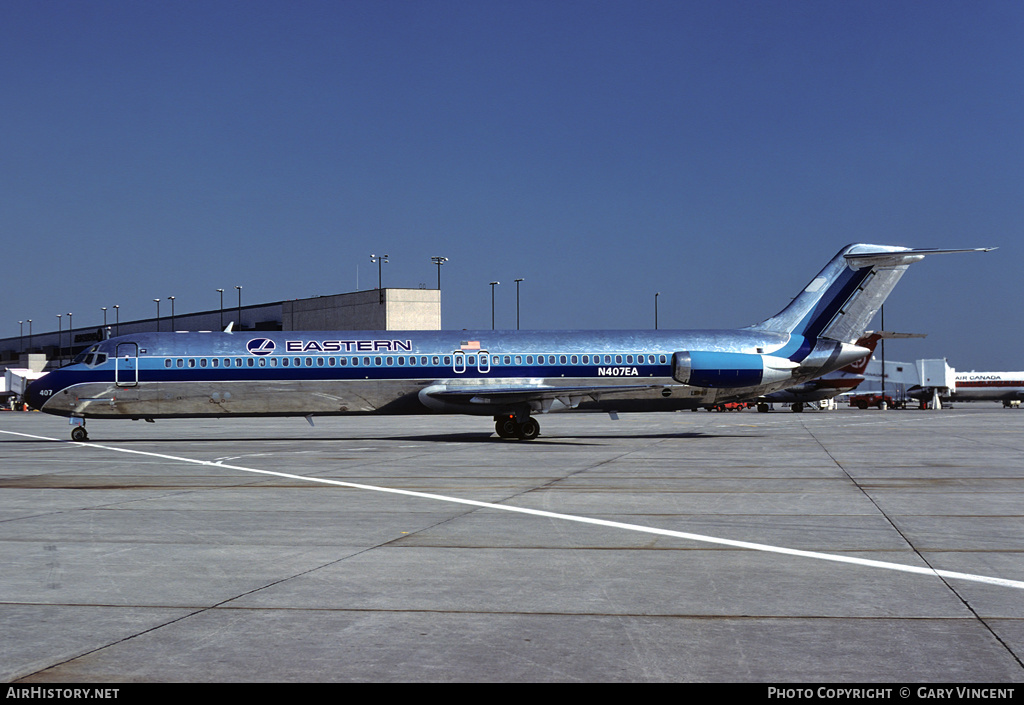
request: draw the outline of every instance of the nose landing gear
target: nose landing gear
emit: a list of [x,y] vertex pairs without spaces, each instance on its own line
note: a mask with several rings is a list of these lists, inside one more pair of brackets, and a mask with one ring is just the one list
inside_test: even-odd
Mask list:
[[71,431],[71,437],[73,441],[80,442],[84,442],[88,440],[88,434],[83,422],[81,425],[74,425]]
[[508,439],[515,438],[522,440],[534,440],[539,434],[540,430],[539,423],[532,417],[528,417],[521,422],[517,420],[515,414],[511,414],[507,416],[501,416],[495,417],[495,431],[499,437]]

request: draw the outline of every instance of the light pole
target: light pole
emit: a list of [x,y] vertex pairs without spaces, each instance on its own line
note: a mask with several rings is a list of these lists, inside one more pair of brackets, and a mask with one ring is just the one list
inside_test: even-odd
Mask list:
[[174,303],[176,296],[169,296],[168,299],[170,300],[172,309],[171,312],[171,331],[173,332],[175,329],[175,307]]
[[655,297],[655,330],[659,329],[658,328],[658,297],[660,296],[660,292],[656,292]]
[[120,305],[114,305],[113,307],[115,310],[115,325],[116,335],[120,336],[119,335],[119,311]]
[[20,353],[24,353],[24,346],[23,325],[24,321],[19,320],[19,343]]
[[152,300],[156,303],[156,329],[158,333],[160,330],[160,303],[159,305],[160,299],[156,298]]
[[437,266],[437,289],[440,290],[441,288],[441,267],[444,263],[448,261],[448,257],[442,257],[436,256],[431,258],[432,262]]
[[525,280],[522,278],[518,278],[514,280],[516,284],[516,329],[519,330],[520,328],[520,282]]
[[222,330],[224,329],[223,318],[223,298],[224,290],[221,288],[216,289],[220,296],[220,325],[219,329]]
[[32,325],[33,319],[27,319],[29,326],[29,350],[31,350],[33,342]]
[[242,329],[241,316],[241,294],[242,286],[238,285],[234,287],[237,291],[238,295],[238,327],[240,331]]
[[884,304],[880,308],[880,325],[883,335],[880,342],[881,348],[880,352],[882,365],[881,383],[882,405],[880,408],[887,408],[886,404],[885,389],[886,370],[885,365],[885,340],[884,333],[885,329],[884,316]]
[[371,254],[371,262],[374,262],[378,264],[378,280],[379,300],[380,305],[384,303],[384,296],[382,284],[382,263],[388,263],[388,255],[378,256],[374,254]]
[[501,283],[497,281],[493,281],[489,283],[491,287],[492,319],[492,330],[496,329],[495,328],[495,286]]
[[378,264],[378,289],[382,289],[382,263],[389,263],[388,257],[390,257],[386,254],[382,256],[378,256],[374,254],[371,254],[371,262]]
[[58,321],[58,366],[62,367],[63,358],[62,357],[62,330],[61,325],[62,323],[61,318],[62,318],[61,314],[56,314]]
[[70,311],[67,315],[69,319],[69,358],[73,358],[73,319],[72,314]]

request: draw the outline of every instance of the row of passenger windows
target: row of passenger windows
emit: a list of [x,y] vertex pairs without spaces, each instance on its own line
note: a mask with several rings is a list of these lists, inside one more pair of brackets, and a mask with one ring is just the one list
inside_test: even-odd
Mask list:
[[[267,367],[399,366],[452,366],[453,362],[470,366],[478,366],[477,355],[457,354],[453,355],[415,356],[313,357],[283,357],[271,356],[239,358],[165,358],[164,368],[215,368]],[[482,354],[479,361],[480,366],[521,365],[535,365],[646,364],[666,364],[668,356],[651,354],[537,355],[490,355]]]

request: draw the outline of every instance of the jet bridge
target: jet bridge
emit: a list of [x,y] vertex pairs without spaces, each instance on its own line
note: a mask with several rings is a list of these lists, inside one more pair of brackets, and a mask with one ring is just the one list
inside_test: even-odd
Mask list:
[[942,409],[941,398],[948,397],[955,388],[955,369],[949,366],[945,359],[923,359],[916,362],[921,387],[930,392],[931,400],[931,409],[938,410]]
[[9,368],[5,370],[3,380],[3,386],[0,390],[0,397],[4,398],[5,402],[10,399],[19,400],[24,398],[25,391],[30,383],[44,374],[43,372],[36,372],[30,369],[24,368]]

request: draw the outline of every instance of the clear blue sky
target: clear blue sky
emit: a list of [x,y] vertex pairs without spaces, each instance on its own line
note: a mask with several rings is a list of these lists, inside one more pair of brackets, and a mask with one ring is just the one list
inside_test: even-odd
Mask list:
[[18,335],[18,320],[33,318],[36,332],[56,328],[55,315],[72,311],[77,326],[102,322],[101,306],[122,305],[122,319],[153,316],[153,298],[175,295],[178,312],[217,308],[217,289],[243,285],[243,304],[352,291],[377,285],[370,253],[388,253],[384,286],[436,286],[435,254],[451,258],[442,271],[445,328],[490,328],[490,281],[497,280],[497,327],[515,327],[515,278],[520,278],[523,328],[652,328],[655,291],[659,292],[661,328],[737,327],[774,315],[845,243],[862,242],[928,247],[999,246],[995,253],[935,257],[912,267],[886,305],[886,328],[928,334],[926,340],[889,343],[890,359],[947,357],[957,369],[1024,370],[1024,237],[1024,3],[1014,2],[643,1],[473,0],[188,1],[4,0],[0,5],[0,217],[6,277],[0,304],[0,336]]

